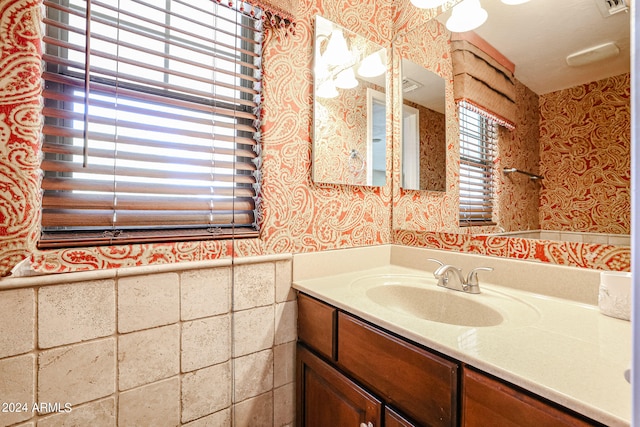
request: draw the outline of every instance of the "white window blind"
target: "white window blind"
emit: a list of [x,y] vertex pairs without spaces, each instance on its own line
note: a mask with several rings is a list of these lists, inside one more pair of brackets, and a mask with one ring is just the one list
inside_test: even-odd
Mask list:
[[460,226],[492,225],[493,201],[493,167],[495,144],[497,137],[497,125],[490,119],[474,110],[475,108],[461,101],[459,105],[460,131],[460,211],[459,220]]
[[112,2],[89,0],[45,0],[44,101],[43,194],[41,247],[107,244],[115,242],[164,241],[257,235],[256,214],[259,189],[259,138],[261,55],[262,32],[259,11],[251,9],[250,13],[209,0],[120,0]]

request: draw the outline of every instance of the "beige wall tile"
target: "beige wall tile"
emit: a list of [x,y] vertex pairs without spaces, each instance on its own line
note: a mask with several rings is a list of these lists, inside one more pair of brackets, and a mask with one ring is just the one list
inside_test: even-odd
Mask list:
[[239,265],[234,267],[234,279],[233,310],[238,311],[273,304],[275,301],[275,267],[274,263],[255,264]]
[[229,407],[231,403],[231,362],[226,362],[221,364],[206,368],[183,375],[182,380],[182,422],[185,423],[217,412]]
[[111,397],[106,399],[95,401],[84,405],[73,407],[71,411],[67,413],[62,413],[45,417],[38,421],[38,427],[73,427],[80,426],[103,427],[116,427],[116,421],[115,398]]
[[239,402],[266,392],[273,388],[273,350],[269,349],[256,353],[234,359],[234,402]]
[[274,387],[278,387],[295,381],[296,357],[296,342],[294,341],[283,344],[274,347]]
[[150,275],[126,277],[118,279],[118,331],[123,333],[176,323],[180,318],[180,287],[177,273],[163,273]]
[[57,402],[75,405],[110,395],[115,391],[115,368],[116,362],[114,337],[90,342],[62,347],[41,352],[38,361],[38,401],[52,403]]
[[34,349],[35,331],[35,294],[33,289],[18,289],[0,292],[0,358],[17,355],[28,352]]
[[34,415],[31,411],[32,406],[35,399],[34,393],[35,387],[35,357],[32,353],[27,355],[19,356],[0,360],[0,402],[22,402],[27,403],[27,411],[23,412],[20,406],[20,411],[6,412],[0,412],[0,426],[5,426],[29,419]]
[[630,238],[627,234],[626,236],[621,236],[609,235],[608,240],[608,244],[615,245],[631,246],[630,245]]
[[242,311],[235,312],[233,315],[234,328],[233,326],[234,340],[234,357],[238,357],[273,347],[274,341],[274,307],[271,305]]
[[276,304],[275,329],[275,344],[281,344],[292,341],[295,341],[297,337],[297,305],[295,301],[290,301],[288,302]]
[[204,417],[192,422],[182,425],[185,427],[231,427],[231,409],[227,408],[214,414]]
[[248,399],[235,405],[234,418],[236,427],[270,427],[274,426],[273,417],[273,392],[268,392],[250,399]]
[[290,301],[295,299],[295,292],[292,288],[292,263],[291,259],[286,261],[279,261],[275,263],[275,280],[276,302],[281,302]]
[[274,400],[274,426],[281,427],[288,425],[293,425],[295,418],[295,396],[296,392],[295,387],[295,383],[290,383],[288,384],[273,390]]
[[40,348],[48,348],[66,344],[70,344],[106,336],[113,334],[115,330],[115,280],[103,280],[84,283],[77,283],[43,287],[38,290],[38,340]]
[[176,426],[180,425],[180,381],[178,376],[121,393],[119,399],[118,426],[123,427],[131,426],[140,427],[147,426],[151,427],[160,426]]
[[178,374],[180,370],[180,325],[176,324],[119,336],[118,356],[119,366],[119,390],[126,390],[166,378]]
[[[20,401],[72,404],[71,413],[41,414],[38,427],[76,426],[177,425],[187,422],[189,427],[230,426],[233,410],[237,425],[272,426],[274,417],[288,423],[286,390],[295,382],[295,293],[290,291],[291,261],[238,265],[235,272],[235,314],[230,315],[231,279],[232,269],[225,267],[183,272],[124,277],[120,279],[48,286],[38,289],[38,299],[33,288],[0,292],[0,357],[33,351],[36,323],[39,319],[38,342],[42,349],[36,362],[35,354],[0,360],[0,372],[19,372],[19,379],[0,377],[0,396],[15,396]],[[0,426],[24,422],[37,415],[30,412],[22,415],[12,414],[10,419],[0,412]],[[231,363],[234,363],[235,385],[233,390]],[[278,391],[281,402],[275,401],[274,384]],[[125,333],[115,337],[102,338],[117,332]],[[236,334],[233,346],[230,336],[232,329]],[[235,359],[230,361],[231,351],[235,347]],[[236,409],[231,407],[232,401],[239,402]],[[118,397],[113,395],[118,389],[122,391]]]
[[182,372],[187,372],[224,362],[230,359],[231,355],[230,318],[229,314],[182,323],[182,330],[181,367]]
[[188,320],[228,313],[230,311],[231,299],[231,269],[224,267],[219,268],[183,272],[180,276],[181,286],[181,316],[182,320]]

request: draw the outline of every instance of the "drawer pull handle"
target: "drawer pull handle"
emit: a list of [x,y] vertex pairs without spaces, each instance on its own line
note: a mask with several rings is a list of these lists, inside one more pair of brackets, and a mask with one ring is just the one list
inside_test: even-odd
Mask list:
[[373,423],[372,422],[364,423],[364,422],[360,424],[360,427],[374,427]]

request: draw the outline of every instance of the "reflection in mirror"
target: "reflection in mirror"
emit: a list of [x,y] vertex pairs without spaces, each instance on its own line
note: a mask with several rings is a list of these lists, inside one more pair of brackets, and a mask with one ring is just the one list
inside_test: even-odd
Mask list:
[[[478,233],[501,234],[508,233],[512,236],[619,245],[628,245],[630,228],[630,75],[629,13],[612,10],[600,10],[599,5],[613,2],[537,0],[522,4],[510,6],[498,1],[482,3],[489,15],[487,22],[469,34],[466,39],[482,41],[515,65],[516,91],[515,131],[499,131],[496,185],[496,227],[473,230]],[[600,46],[617,45],[617,55],[598,61]],[[503,169],[517,169],[544,176],[544,180],[532,181],[526,174],[503,174]],[[455,226],[454,218],[448,217],[432,226],[433,231]],[[451,33],[445,32],[435,41],[441,45],[451,40]],[[450,12],[445,12],[436,18],[443,29]],[[407,221],[399,226],[406,229],[417,228],[415,222]],[[578,65],[572,58],[590,59]],[[409,45],[420,38],[415,37],[405,43]]]
[[368,88],[367,91],[367,137],[367,185],[378,186],[384,186],[386,181],[386,136],[386,117],[385,94],[381,92]]
[[387,58],[385,49],[348,30],[317,15],[315,32],[314,67],[313,168],[313,181],[319,183],[382,186],[386,184],[386,110],[385,95]]
[[402,138],[402,188],[410,190],[446,191],[446,136],[445,97],[445,82],[443,78],[419,65],[403,57],[402,62],[402,85],[403,107]]

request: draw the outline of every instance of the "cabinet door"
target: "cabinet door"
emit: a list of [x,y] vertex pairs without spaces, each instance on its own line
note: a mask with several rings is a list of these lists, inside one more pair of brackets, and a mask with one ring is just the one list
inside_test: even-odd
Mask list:
[[594,422],[589,422],[560,409],[502,382],[465,367],[463,379],[462,416],[462,426],[467,427],[484,427],[489,425],[493,427],[550,427],[573,426],[578,427],[600,425]]
[[457,426],[457,399],[458,365],[433,353],[406,342],[361,321],[343,313],[339,313],[338,322],[338,366],[343,369],[370,390],[383,398],[386,403],[401,411],[421,425],[432,426]]
[[381,427],[382,406],[381,402],[307,350],[304,346],[298,344],[297,359],[297,412],[296,417],[298,427],[360,427],[364,425],[370,427]]

